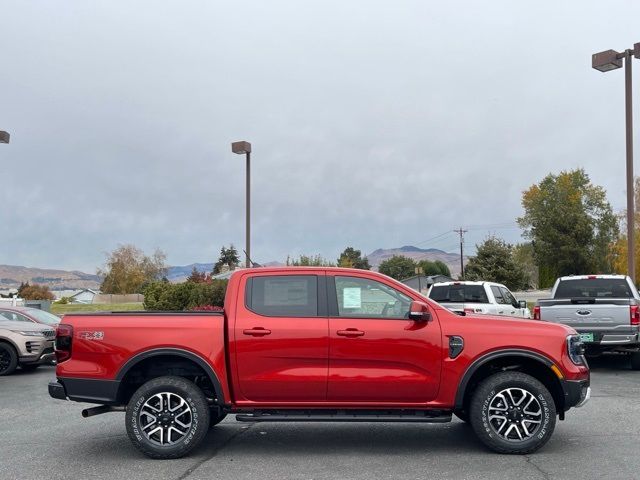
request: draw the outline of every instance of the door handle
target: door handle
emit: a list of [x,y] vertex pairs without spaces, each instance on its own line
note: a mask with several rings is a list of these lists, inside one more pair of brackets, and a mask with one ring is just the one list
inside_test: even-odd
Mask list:
[[243,330],[243,334],[245,335],[254,336],[263,336],[271,334],[271,330],[266,329],[261,327],[255,327],[251,329],[247,329]]
[[353,337],[357,337],[362,336],[366,333],[363,331],[361,331],[354,328],[349,328],[345,330],[339,330],[336,332],[338,336]]
[[498,314],[502,314],[505,312],[503,311],[498,311]]

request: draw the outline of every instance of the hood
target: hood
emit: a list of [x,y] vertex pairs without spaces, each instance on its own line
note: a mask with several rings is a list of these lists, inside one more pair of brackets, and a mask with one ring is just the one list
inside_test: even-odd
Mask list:
[[4,317],[0,316],[0,329],[4,329],[24,331],[35,331],[40,332],[51,331],[55,331],[54,328],[46,325],[30,322],[23,321],[19,321],[3,320]]
[[508,329],[516,332],[520,331],[525,332],[535,331],[540,333],[547,332],[551,334],[560,334],[567,335],[576,334],[575,330],[567,325],[537,320],[503,316],[496,316],[480,314],[468,314],[464,316],[459,317],[485,326],[489,330],[493,328],[501,329]]

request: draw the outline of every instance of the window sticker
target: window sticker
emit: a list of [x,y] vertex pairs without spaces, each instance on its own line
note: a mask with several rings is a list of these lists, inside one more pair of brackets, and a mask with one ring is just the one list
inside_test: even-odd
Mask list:
[[360,309],[362,305],[361,296],[361,288],[355,287],[348,287],[343,289],[343,307],[346,308]]

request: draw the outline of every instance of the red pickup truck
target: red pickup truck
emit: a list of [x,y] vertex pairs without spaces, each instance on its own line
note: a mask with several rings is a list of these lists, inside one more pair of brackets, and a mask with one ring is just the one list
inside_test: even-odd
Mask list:
[[531,453],[545,444],[568,409],[583,405],[590,396],[590,377],[582,345],[574,330],[564,325],[503,317],[457,315],[399,282],[375,272],[349,269],[292,267],[247,269],[234,272],[228,285],[223,312],[66,314],[56,334],[57,381],[49,383],[49,393],[54,398],[103,404],[83,411],[84,417],[115,410],[124,411],[127,432],[134,445],[151,458],[175,458],[185,455],[202,441],[208,429],[232,412],[238,421],[320,421],[449,422],[454,414],[471,425],[478,436],[490,449],[503,453]]

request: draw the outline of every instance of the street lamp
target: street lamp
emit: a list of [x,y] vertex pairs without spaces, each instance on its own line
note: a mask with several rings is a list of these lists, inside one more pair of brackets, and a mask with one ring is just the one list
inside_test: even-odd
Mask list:
[[623,52],[617,52],[613,50],[607,50],[592,55],[592,68],[602,72],[606,72],[621,68],[624,60],[625,74],[625,108],[626,130],[626,165],[627,211],[628,274],[635,283],[635,273],[634,208],[634,187],[633,164],[633,127],[632,104],[632,54],[636,58],[640,58],[640,43],[635,43],[633,49],[628,49]]
[[3,143],[8,144],[10,139],[10,135],[8,132],[4,131],[0,131],[0,143]]
[[246,267],[251,268],[250,251],[250,165],[251,143],[244,141],[232,142],[232,152],[238,154],[246,154],[246,245],[245,249],[246,257]]

